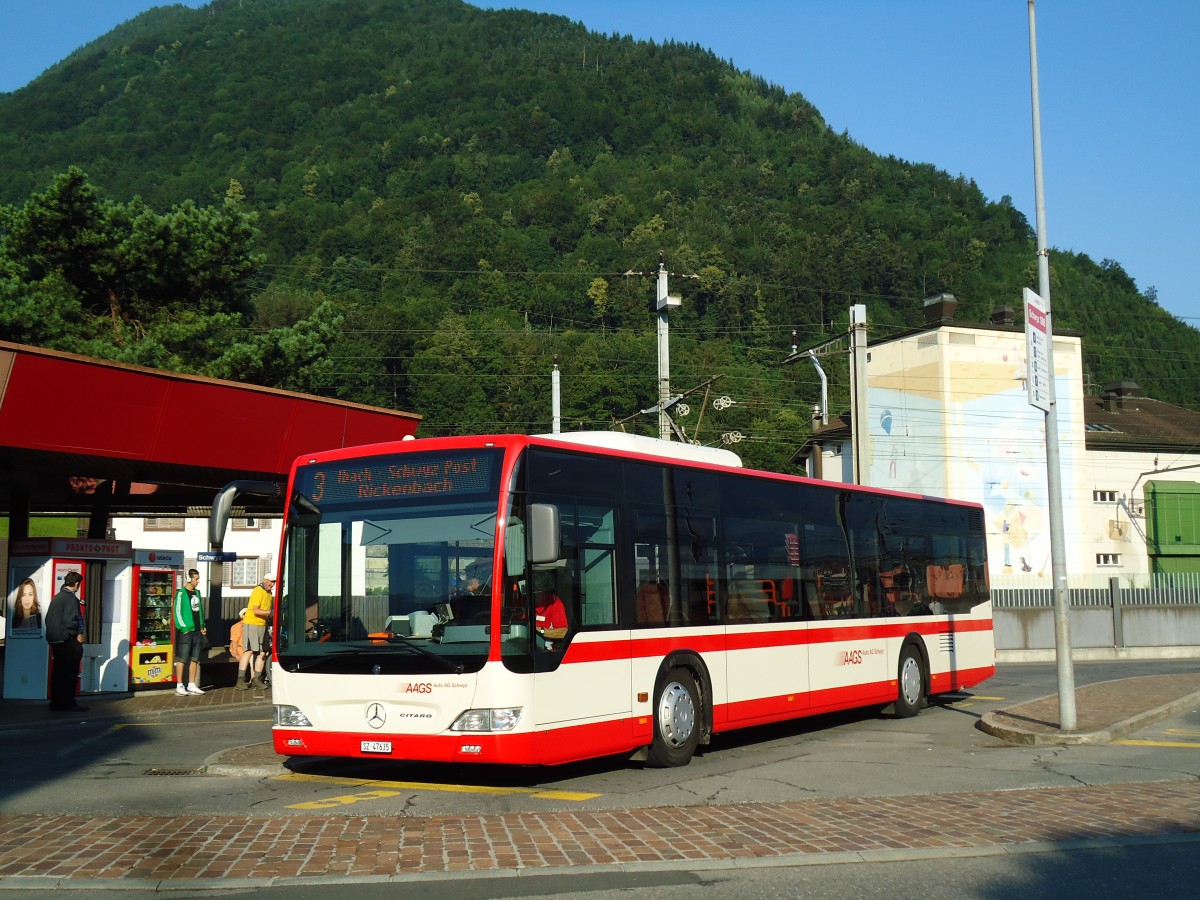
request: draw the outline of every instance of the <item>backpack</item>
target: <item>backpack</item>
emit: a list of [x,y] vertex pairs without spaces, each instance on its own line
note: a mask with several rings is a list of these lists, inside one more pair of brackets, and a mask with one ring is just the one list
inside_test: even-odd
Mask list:
[[232,625],[230,632],[230,638],[229,651],[234,660],[240,660],[243,650],[241,645],[242,639],[243,624],[240,619]]

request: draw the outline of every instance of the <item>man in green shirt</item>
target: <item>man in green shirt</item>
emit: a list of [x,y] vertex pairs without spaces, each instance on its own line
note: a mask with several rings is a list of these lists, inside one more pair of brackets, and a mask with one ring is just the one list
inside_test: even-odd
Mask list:
[[173,616],[175,631],[175,649],[176,693],[180,695],[198,695],[204,693],[198,685],[199,665],[206,629],[203,614],[203,599],[198,588],[200,573],[195,568],[188,570],[188,581],[175,594],[173,606]]

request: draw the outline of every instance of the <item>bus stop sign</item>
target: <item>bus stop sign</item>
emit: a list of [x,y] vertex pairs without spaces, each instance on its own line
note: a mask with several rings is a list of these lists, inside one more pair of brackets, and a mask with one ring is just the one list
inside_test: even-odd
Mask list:
[[233,551],[202,551],[197,553],[197,562],[218,563],[233,562],[237,560],[237,554]]

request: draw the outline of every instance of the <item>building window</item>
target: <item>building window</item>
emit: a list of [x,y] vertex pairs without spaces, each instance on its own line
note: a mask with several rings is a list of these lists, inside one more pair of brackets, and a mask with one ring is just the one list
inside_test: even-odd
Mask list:
[[1098,553],[1096,556],[1096,566],[1112,567],[1121,565],[1121,554],[1115,553]]
[[1115,503],[1118,499],[1117,491],[1113,490],[1093,490],[1093,501],[1097,503]]
[[143,530],[149,532],[181,532],[185,530],[186,520],[180,517],[148,517],[143,519]]
[[232,518],[230,527],[232,531],[258,531],[270,527],[268,522],[260,518],[254,517],[248,517],[244,518]]
[[240,557],[234,562],[224,564],[224,583],[228,586],[234,588],[248,588],[259,584],[264,576],[270,571],[271,562],[270,555],[263,557]]

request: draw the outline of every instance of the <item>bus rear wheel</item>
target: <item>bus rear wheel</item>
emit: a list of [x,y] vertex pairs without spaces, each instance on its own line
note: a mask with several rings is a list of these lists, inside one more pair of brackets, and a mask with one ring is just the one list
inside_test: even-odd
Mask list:
[[925,704],[926,696],[924,664],[920,653],[915,646],[910,645],[902,648],[898,668],[898,690],[894,708],[897,717],[904,718],[915,716]]
[[700,738],[701,706],[698,687],[691,673],[683,668],[673,668],[661,681],[655,695],[654,712],[654,732],[647,758],[650,765],[658,767],[676,767],[686,765],[694,754]]

